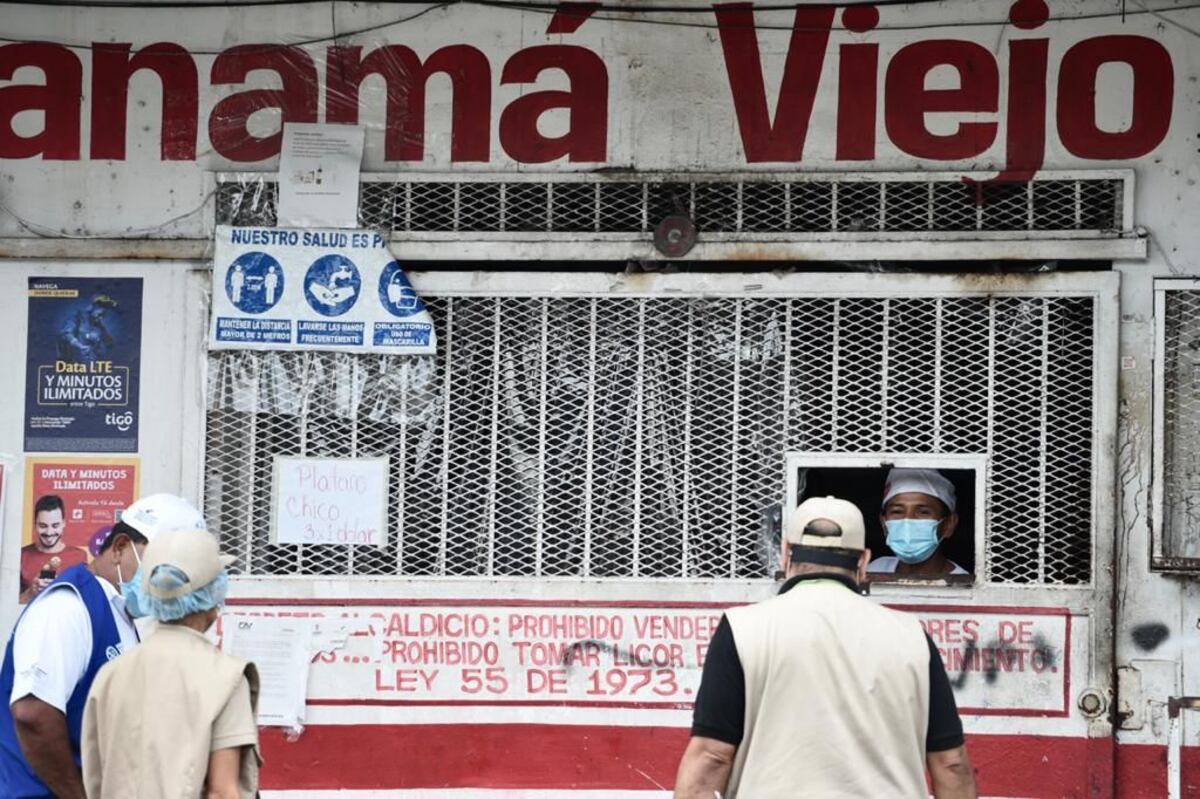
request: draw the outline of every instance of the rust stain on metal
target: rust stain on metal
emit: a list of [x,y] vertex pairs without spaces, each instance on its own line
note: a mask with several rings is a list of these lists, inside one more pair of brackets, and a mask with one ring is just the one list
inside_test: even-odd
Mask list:
[[970,272],[969,273],[957,274],[951,276],[953,280],[972,292],[987,294],[1016,291],[1027,289],[1041,274],[1026,273],[1022,272],[1012,273]]
[[210,258],[212,243],[206,239],[84,239],[80,240],[43,238],[29,239],[8,238],[0,240],[0,258],[118,259],[167,260],[205,260]]
[[769,245],[749,245],[735,249],[730,256],[730,260],[755,262],[772,261],[801,261],[808,260],[802,255],[800,250],[786,247],[777,247]]

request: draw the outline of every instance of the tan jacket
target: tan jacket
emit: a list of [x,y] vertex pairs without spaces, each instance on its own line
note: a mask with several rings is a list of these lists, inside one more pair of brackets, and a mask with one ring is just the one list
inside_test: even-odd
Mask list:
[[745,677],[746,705],[743,740],[738,747],[728,789],[728,799],[790,799],[799,795],[818,797],[927,797],[925,777],[925,742],[929,710],[929,647],[917,618],[884,608],[831,579],[800,581],[787,592],[759,604],[730,609],[727,614]]
[[[249,683],[252,709],[257,704],[258,676],[253,664],[220,652],[202,633],[178,625],[160,625],[145,642],[101,669],[89,693],[84,713],[82,743],[84,781],[89,799],[195,799],[203,794],[212,740],[213,724],[243,681],[243,674]],[[257,796],[258,746],[242,760],[243,797]]]

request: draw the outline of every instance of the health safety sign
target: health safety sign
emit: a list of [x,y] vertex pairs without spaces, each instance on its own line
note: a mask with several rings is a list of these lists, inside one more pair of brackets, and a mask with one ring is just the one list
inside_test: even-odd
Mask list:
[[221,226],[217,229],[213,281],[213,308],[209,349],[308,350],[405,354],[435,354],[436,339],[431,316],[387,246],[384,236],[371,231],[263,228]]

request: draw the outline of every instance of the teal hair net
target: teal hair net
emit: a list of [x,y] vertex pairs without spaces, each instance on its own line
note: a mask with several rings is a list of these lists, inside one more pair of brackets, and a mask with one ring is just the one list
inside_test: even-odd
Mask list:
[[[143,567],[139,567],[133,579],[123,585],[123,594],[127,612],[134,618],[150,616],[161,622],[175,621],[191,614],[205,611],[224,605],[228,590],[228,573],[223,569],[216,578],[204,587],[178,597],[163,599],[152,596],[143,589]],[[165,590],[173,590],[187,583],[187,576],[175,566],[164,564],[155,567],[148,579],[153,586]]]

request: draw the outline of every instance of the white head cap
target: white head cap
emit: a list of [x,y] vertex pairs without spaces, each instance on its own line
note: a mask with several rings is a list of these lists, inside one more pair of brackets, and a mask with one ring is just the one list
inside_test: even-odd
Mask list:
[[161,493],[140,498],[122,512],[120,520],[151,540],[162,530],[171,529],[207,530],[207,526],[203,515],[187,500],[175,495]]
[[898,494],[909,493],[919,493],[938,498],[952,514],[956,509],[956,493],[953,484],[935,469],[893,468],[886,479],[881,507],[886,505],[889,500]]

